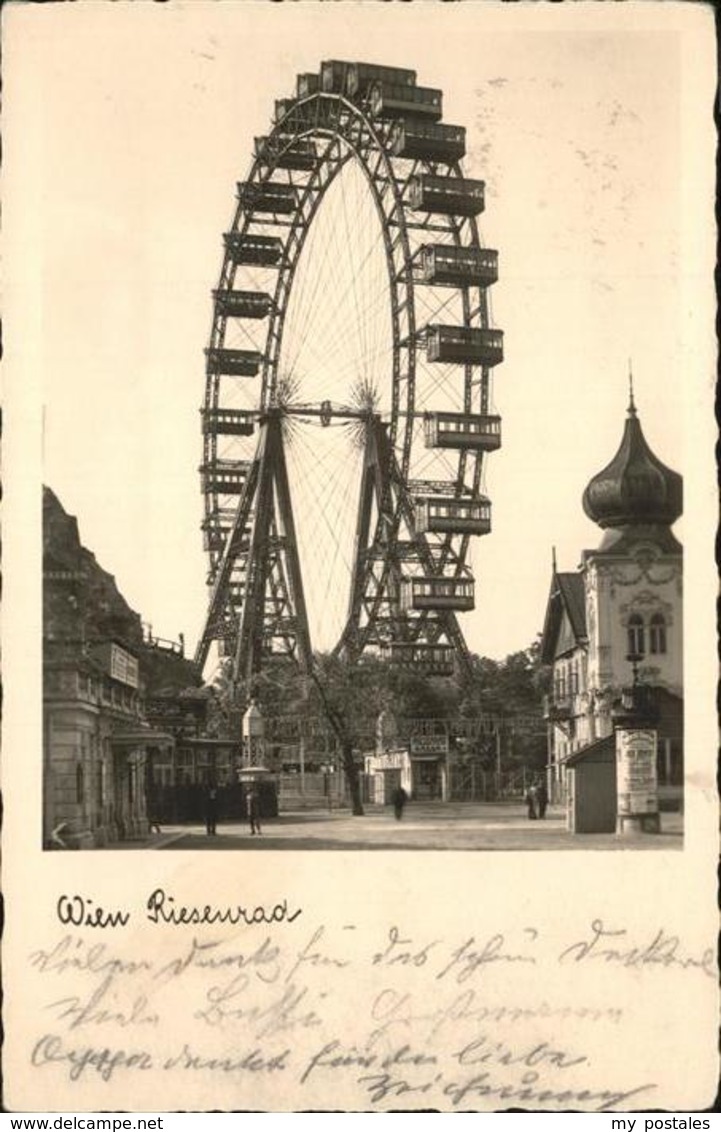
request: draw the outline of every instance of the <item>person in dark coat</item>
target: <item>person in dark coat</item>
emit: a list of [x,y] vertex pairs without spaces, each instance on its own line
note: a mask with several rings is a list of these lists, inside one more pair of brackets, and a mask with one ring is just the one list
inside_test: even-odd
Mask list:
[[531,783],[528,788],[525,797],[528,808],[528,820],[536,820],[538,816],[537,808],[538,800],[538,791],[535,783]]
[[161,834],[162,832],[158,819],[158,815],[157,808],[153,806],[147,806],[147,816],[149,832],[154,833]]
[[398,785],[394,791],[392,797],[392,801],[396,820],[401,820],[403,815],[404,808],[407,801],[407,794],[405,790],[402,786]]
[[217,787],[212,783],[207,786],[205,796],[205,809],[206,829],[207,835],[216,835],[216,827],[218,812],[218,794]]
[[252,786],[247,793],[247,805],[248,817],[250,825],[250,831],[252,835],[261,834],[259,799],[257,790]]
[[546,811],[548,803],[548,792],[545,780],[544,778],[540,778],[536,787],[536,793],[539,819],[545,818]]
[[146,813],[148,824],[148,828],[150,833],[156,832],[158,834],[162,833],[159,821],[159,807],[155,789],[148,789],[146,793]]

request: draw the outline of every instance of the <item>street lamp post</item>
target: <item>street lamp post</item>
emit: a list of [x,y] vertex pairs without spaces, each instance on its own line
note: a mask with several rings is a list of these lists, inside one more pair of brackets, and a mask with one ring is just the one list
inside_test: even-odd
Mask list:
[[242,720],[243,762],[244,768],[261,766],[263,763],[265,730],[263,717],[260,709],[255,700],[251,700],[248,708],[244,714]]
[[[242,738],[242,761],[237,780],[245,787],[247,802],[250,798],[251,792],[255,791],[262,816],[274,816],[277,812],[277,797],[275,786],[271,784],[271,774],[264,764],[265,748],[265,723],[259,705],[252,699],[242,718],[241,730]],[[263,808],[271,805],[268,801],[268,793],[271,788],[274,798],[270,809]]]

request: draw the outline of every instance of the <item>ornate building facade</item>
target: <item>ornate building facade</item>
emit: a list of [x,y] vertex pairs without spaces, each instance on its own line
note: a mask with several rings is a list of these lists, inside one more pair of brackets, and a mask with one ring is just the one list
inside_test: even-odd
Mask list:
[[[101,568],[92,553],[81,544],[76,519],[65,512],[54,493],[45,487],[43,501],[43,843],[46,848],[91,848],[146,835],[148,828],[148,797],[154,763],[172,758],[177,735],[158,705],[198,680],[191,664],[182,657],[182,646],[163,647],[164,643],[145,636],[139,615],[128,606],[111,575]],[[193,688],[188,690],[188,701],[193,703]]]
[[658,716],[658,771],[661,796],[671,805],[681,797],[683,780],[683,549],[670,528],[682,513],[682,478],[660,461],[647,444],[632,396],[621,443],[613,460],[588,483],[583,496],[584,512],[605,532],[597,550],[585,550],[576,572],[559,572],[554,564],[542,639],[542,659],[551,669],[551,690],[546,703],[549,779],[554,798],[563,798],[565,786],[565,758],[613,732],[612,712],[624,688],[636,681],[648,689]]

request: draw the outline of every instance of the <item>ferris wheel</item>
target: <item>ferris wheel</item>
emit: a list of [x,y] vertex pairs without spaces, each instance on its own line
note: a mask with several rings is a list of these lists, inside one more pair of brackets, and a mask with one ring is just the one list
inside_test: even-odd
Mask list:
[[313,649],[338,652],[354,662],[371,652],[421,675],[449,675],[469,658],[457,615],[474,607],[474,582],[469,563],[470,539],[489,532],[491,503],[484,491],[484,457],[501,444],[500,421],[491,401],[491,371],[503,358],[503,332],[491,326],[488,288],[497,280],[497,253],[481,243],[477,219],[484,208],[484,182],[464,177],[465,128],[442,122],[442,91],[417,85],[415,71],[372,64],[324,61],[318,73],[299,74],[294,97],[277,100],[270,133],[256,140],[248,179],[238,184],[234,219],[226,234],[206,362],[201,476],[204,499],[203,536],[208,558],[209,609],[195,659],[202,668],[215,641],[221,655],[234,657],[236,676],[252,680],[270,657],[288,656],[310,672]]

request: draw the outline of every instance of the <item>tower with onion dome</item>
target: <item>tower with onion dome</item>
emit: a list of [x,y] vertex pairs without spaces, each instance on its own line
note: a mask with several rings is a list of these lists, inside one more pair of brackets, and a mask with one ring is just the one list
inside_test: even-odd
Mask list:
[[650,689],[659,713],[659,780],[662,796],[680,797],[683,778],[683,669],[682,548],[672,529],[682,512],[682,477],[662,462],[645,438],[632,390],[621,442],[612,460],[590,480],[581,498],[585,513],[603,532],[597,549],[584,551],[577,571],[560,572],[554,562],[542,641],[542,656],[552,673],[546,711],[549,728],[549,762],[555,794],[562,792],[565,759],[613,734],[612,712],[624,689],[636,681]]

